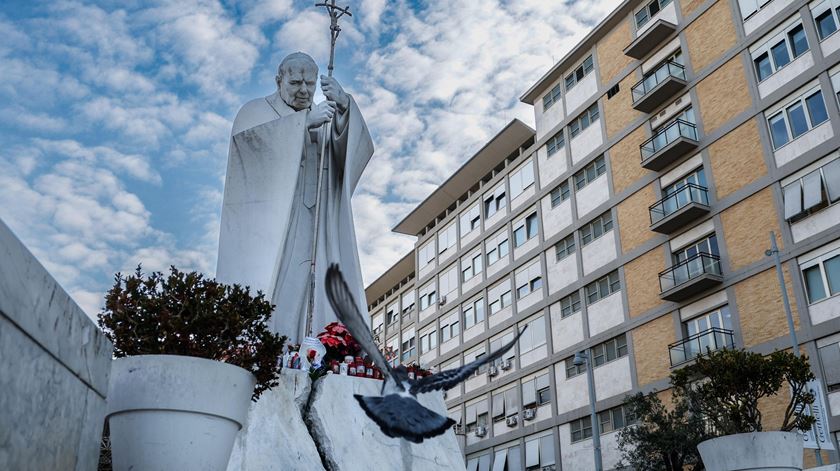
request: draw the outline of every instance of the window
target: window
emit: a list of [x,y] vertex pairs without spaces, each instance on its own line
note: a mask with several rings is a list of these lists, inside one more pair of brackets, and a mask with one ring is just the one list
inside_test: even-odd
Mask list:
[[415,305],[415,292],[413,289],[406,292],[402,295],[402,315],[405,316],[410,313],[414,309]]
[[561,240],[554,246],[555,252],[556,262],[564,259],[575,252],[575,247],[574,234],[570,234],[570,235]]
[[741,12],[742,19],[746,20],[769,3],[772,0],[738,0],[739,7]]
[[629,407],[622,405],[598,413],[599,421],[599,430],[601,434],[607,433],[618,430],[628,425],[632,425],[636,420],[634,416],[630,413]]
[[608,100],[615,96],[620,90],[620,88],[619,83],[617,83],[609,89],[607,91],[607,98]]
[[840,157],[786,185],[782,188],[785,206],[785,218],[791,222],[796,222],[828,206],[840,201]]
[[809,305],[840,293],[840,249],[836,249],[800,265],[805,285]]
[[387,341],[387,348],[394,352],[394,357],[388,361],[392,367],[397,365],[399,362],[399,349],[400,345],[398,336],[395,336]]
[[559,301],[561,309],[561,318],[567,317],[581,310],[581,302],[580,295],[579,291],[576,291],[563,298]]
[[386,316],[388,324],[389,325],[396,323],[399,318],[398,315],[398,311],[396,303],[389,306],[386,312]]
[[637,29],[644,25],[658,13],[664,7],[672,1],[670,0],[653,0],[653,1],[644,6],[640,11],[636,12],[635,17],[636,25]]
[[457,296],[458,282],[458,270],[454,263],[451,267],[439,275],[439,290],[441,294],[441,303],[452,300],[452,297],[446,300],[447,296],[453,296]]
[[518,270],[515,275],[517,287],[517,299],[521,299],[533,292],[540,290],[542,286],[541,268],[539,259],[536,259],[536,261],[525,268]]
[[403,334],[402,350],[401,348],[402,353],[401,357],[404,364],[411,357],[416,353],[415,336],[414,331],[412,330],[407,333]]
[[464,315],[464,328],[467,329],[475,325],[483,323],[485,318],[484,309],[484,298],[480,298],[476,300],[465,304],[462,307]]
[[[840,389],[840,346],[835,339],[827,344],[818,348],[818,352],[824,371],[823,380],[829,393]],[[818,346],[822,343],[818,340]]]
[[494,423],[505,419],[505,417],[516,415],[519,410],[519,400],[516,388],[512,388],[505,391],[492,394],[493,416]]
[[437,299],[437,294],[434,288],[434,283],[431,283],[420,289],[420,309],[421,311],[432,306],[436,303]]
[[587,75],[594,69],[592,56],[590,54],[578,67],[565,77],[565,86],[567,91],[569,91]]
[[451,247],[455,246],[457,240],[456,225],[453,223],[438,233],[438,253],[441,254]]
[[421,353],[427,353],[434,350],[437,346],[438,334],[436,329],[421,335],[420,340],[420,347]]
[[477,426],[486,427],[488,423],[488,407],[487,400],[485,399],[473,404],[467,405],[465,409],[465,413],[467,429],[467,432],[473,432]]
[[598,105],[597,102],[593,104],[573,121],[569,124],[570,134],[570,138],[576,137],[579,133],[583,131],[599,119],[599,114]]
[[530,160],[510,175],[509,179],[511,198],[513,200],[534,183],[533,161]]
[[555,453],[553,435],[547,435],[542,437],[530,439],[526,437],[525,446],[525,452],[526,458],[525,469],[528,471],[535,470],[539,470],[555,464]]
[[484,200],[485,218],[490,218],[506,206],[506,196],[504,183],[501,183],[492,193],[486,194]]
[[492,265],[501,259],[506,258],[509,252],[509,242],[506,229],[494,236],[486,242],[487,258],[487,264],[488,266]]
[[571,437],[571,442],[573,443],[581,441],[592,437],[592,433],[591,416],[587,415],[570,423]]
[[422,246],[419,250],[419,263],[420,267],[424,267],[433,261],[435,257],[435,249],[434,240],[430,240],[426,245]]
[[784,28],[780,33],[775,35],[760,46],[750,51],[758,81],[762,81],[807,51],[809,47],[801,21],[796,22]]
[[380,313],[373,316],[371,326],[372,324],[372,332],[374,336],[378,336],[383,330],[384,319],[382,314]]
[[550,192],[551,204],[552,208],[557,206],[564,201],[568,200],[570,196],[570,186],[568,180],[562,182],[555,188]]
[[564,132],[562,128],[551,138],[547,142],[547,157],[550,157],[556,153],[564,147],[565,143]]
[[621,287],[617,271],[613,271],[607,275],[585,286],[585,292],[588,306],[620,290]]
[[[486,351],[482,342],[482,344],[468,352],[465,352],[464,357],[464,363],[465,365],[482,358],[486,355]],[[483,364],[476,370],[475,375],[478,376],[483,373],[487,371],[487,364]]]
[[506,280],[488,290],[489,313],[492,315],[500,311],[511,304],[510,280]]
[[543,96],[543,111],[547,110],[554,104],[559,102],[561,97],[561,84],[557,83],[547,94]]
[[541,406],[551,402],[550,384],[549,375],[550,374],[546,373],[522,383],[522,391],[523,405],[525,408]]
[[588,164],[574,175],[575,188],[578,191],[606,172],[605,156],[601,155]]
[[816,91],[812,90],[798,98],[784,108],[768,118],[769,127],[774,149],[778,149],[792,140],[797,138],[814,127],[826,121],[828,118],[823,98],[821,91],[817,87]]
[[444,320],[441,321],[441,342],[445,342],[451,339],[457,338],[460,333],[460,327],[459,316],[457,312],[455,312]]
[[483,270],[483,257],[480,251],[461,259],[462,273],[462,280],[465,282],[480,274]]
[[595,367],[600,366],[606,363],[627,355],[626,333],[618,336],[592,347],[591,354]]
[[524,220],[519,221],[514,230],[514,243],[515,247],[519,247],[529,240],[538,235],[538,224],[537,213],[535,212],[526,217]]
[[480,212],[479,205],[476,204],[460,215],[460,221],[461,235],[462,237],[480,227]]
[[519,354],[522,355],[546,344],[545,320],[542,315],[527,322],[527,328],[518,341],[519,347]]
[[[490,352],[494,352],[500,350],[505,345],[513,341],[514,337],[513,331],[509,331],[501,336],[490,340],[489,346],[490,348]],[[515,351],[512,349],[505,354],[504,356],[493,361],[493,364],[500,368],[504,361],[510,361],[512,366],[513,359],[515,358]]]
[[690,245],[676,251],[672,254],[673,264],[676,265],[694,257],[701,253],[715,255],[719,255],[719,249],[716,238],[716,234],[712,234]]
[[580,229],[582,247],[585,246],[597,239],[606,233],[612,230],[613,226],[612,216],[610,211],[607,211]]
[[566,378],[569,379],[585,372],[585,364],[577,365],[574,364],[574,357],[570,357],[565,360]]
[[820,41],[825,39],[836,31],[838,27],[840,16],[840,11],[837,10],[840,3],[836,0],[826,0],[811,8],[817,31]]

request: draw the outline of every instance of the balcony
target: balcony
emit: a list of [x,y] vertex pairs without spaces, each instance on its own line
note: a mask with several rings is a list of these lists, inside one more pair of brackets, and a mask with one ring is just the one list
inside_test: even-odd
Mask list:
[[720,259],[717,255],[701,252],[659,273],[660,293],[660,298],[664,300],[678,302],[709,289],[723,281],[720,264]]
[[654,24],[649,27],[633,40],[624,50],[625,55],[637,59],[641,59],[663,42],[667,38],[676,31],[676,25],[662,19],[658,19]]
[[678,119],[656,132],[654,136],[646,141],[640,146],[641,164],[646,169],[657,171],[661,170],[698,146],[697,130],[695,124]]
[[666,61],[660,65],[650,74],[634,85],[631,89],[633,100],[633,108],[644,113],[650,113],[679,91],[687,86],[686,74],[684,66],[672,61]]
[[713,327],[677,342],[673,343],[668,346],[669,350],[671,366],[674,367],[692,360],[702,354],[726,348],[734,348],[734,340],[733,331],[715,327]]
[[710,211],[707,188],[690,183],[679,187],[675,191],[649,207],[651,224],[650,230],[665,234],[669,234],[702,216]]

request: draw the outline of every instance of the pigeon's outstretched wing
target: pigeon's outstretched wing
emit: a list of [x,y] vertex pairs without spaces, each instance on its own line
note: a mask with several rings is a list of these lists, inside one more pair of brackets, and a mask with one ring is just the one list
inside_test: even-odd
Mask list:
[[390,394],[383,396],[368,396],[354,395],[365,412],[380,428],[385,435],[394,438],[404,438],[414,443],[421,443],[424,439],[441,435],[455,423],[453,419],[442,416],[423,406],[413,397],[396,394]]
[[501,357],[514,346],[527,327],[527,324],[515,337],[512,341],[486,356],[458,368],[443,371],[439,373],[420,378],[412,382],[409,392],[414,395],[420,393],[424,393],[436,390],[448,390],[465,380],[482,366],[492,362]]
[[337,264],[331,264],[327,271],[325,284],[327,297],[339,320],[344,324],[361,347],[374,362],[378,366],[382,367],[389,376],[392,374],[390,366],[376,345],[371,332],[366,323],[339,269]]

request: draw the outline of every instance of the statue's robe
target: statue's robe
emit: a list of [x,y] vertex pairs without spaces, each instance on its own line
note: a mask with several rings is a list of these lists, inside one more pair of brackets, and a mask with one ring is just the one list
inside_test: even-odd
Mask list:
[[291,343],[299,343],[305,335],[318,174],[317,169],[322,139],[327,138],[324,181],[322,190],[318,249],[316,259],[316,286],[312,335],[317,334],[326,324],[337,320],[324,292],[324,277],[329,264],[338,262],[362,314],[367,311],[352,215],[351,198],[366,165],[373,153],[373,145],[368,129],[356,104],[351,97],[343,130],[333,125],[331,131],[314,133],[306,129],[307,110],[295,111],[276,94],[248,102],[238,113],[233,126],[225,185],[216,277],[221,282],[249,286],[253,292],[262,291],[276,306],[272,319],[272,331],[288,336]]

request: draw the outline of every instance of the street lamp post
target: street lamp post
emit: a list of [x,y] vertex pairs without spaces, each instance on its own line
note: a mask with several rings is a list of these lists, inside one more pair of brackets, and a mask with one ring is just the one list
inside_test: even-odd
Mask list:
[[595,471],[603,471],[601,452],[600,433],[600,429],[596,411],[596,401],[594,377],[593,370],[589,360],[589,356],[584,350],[575,354],[573,361],[574,366],[579,366],[584,365],[587,373],[587,379],[589,394],[592,433],[594,449]]

